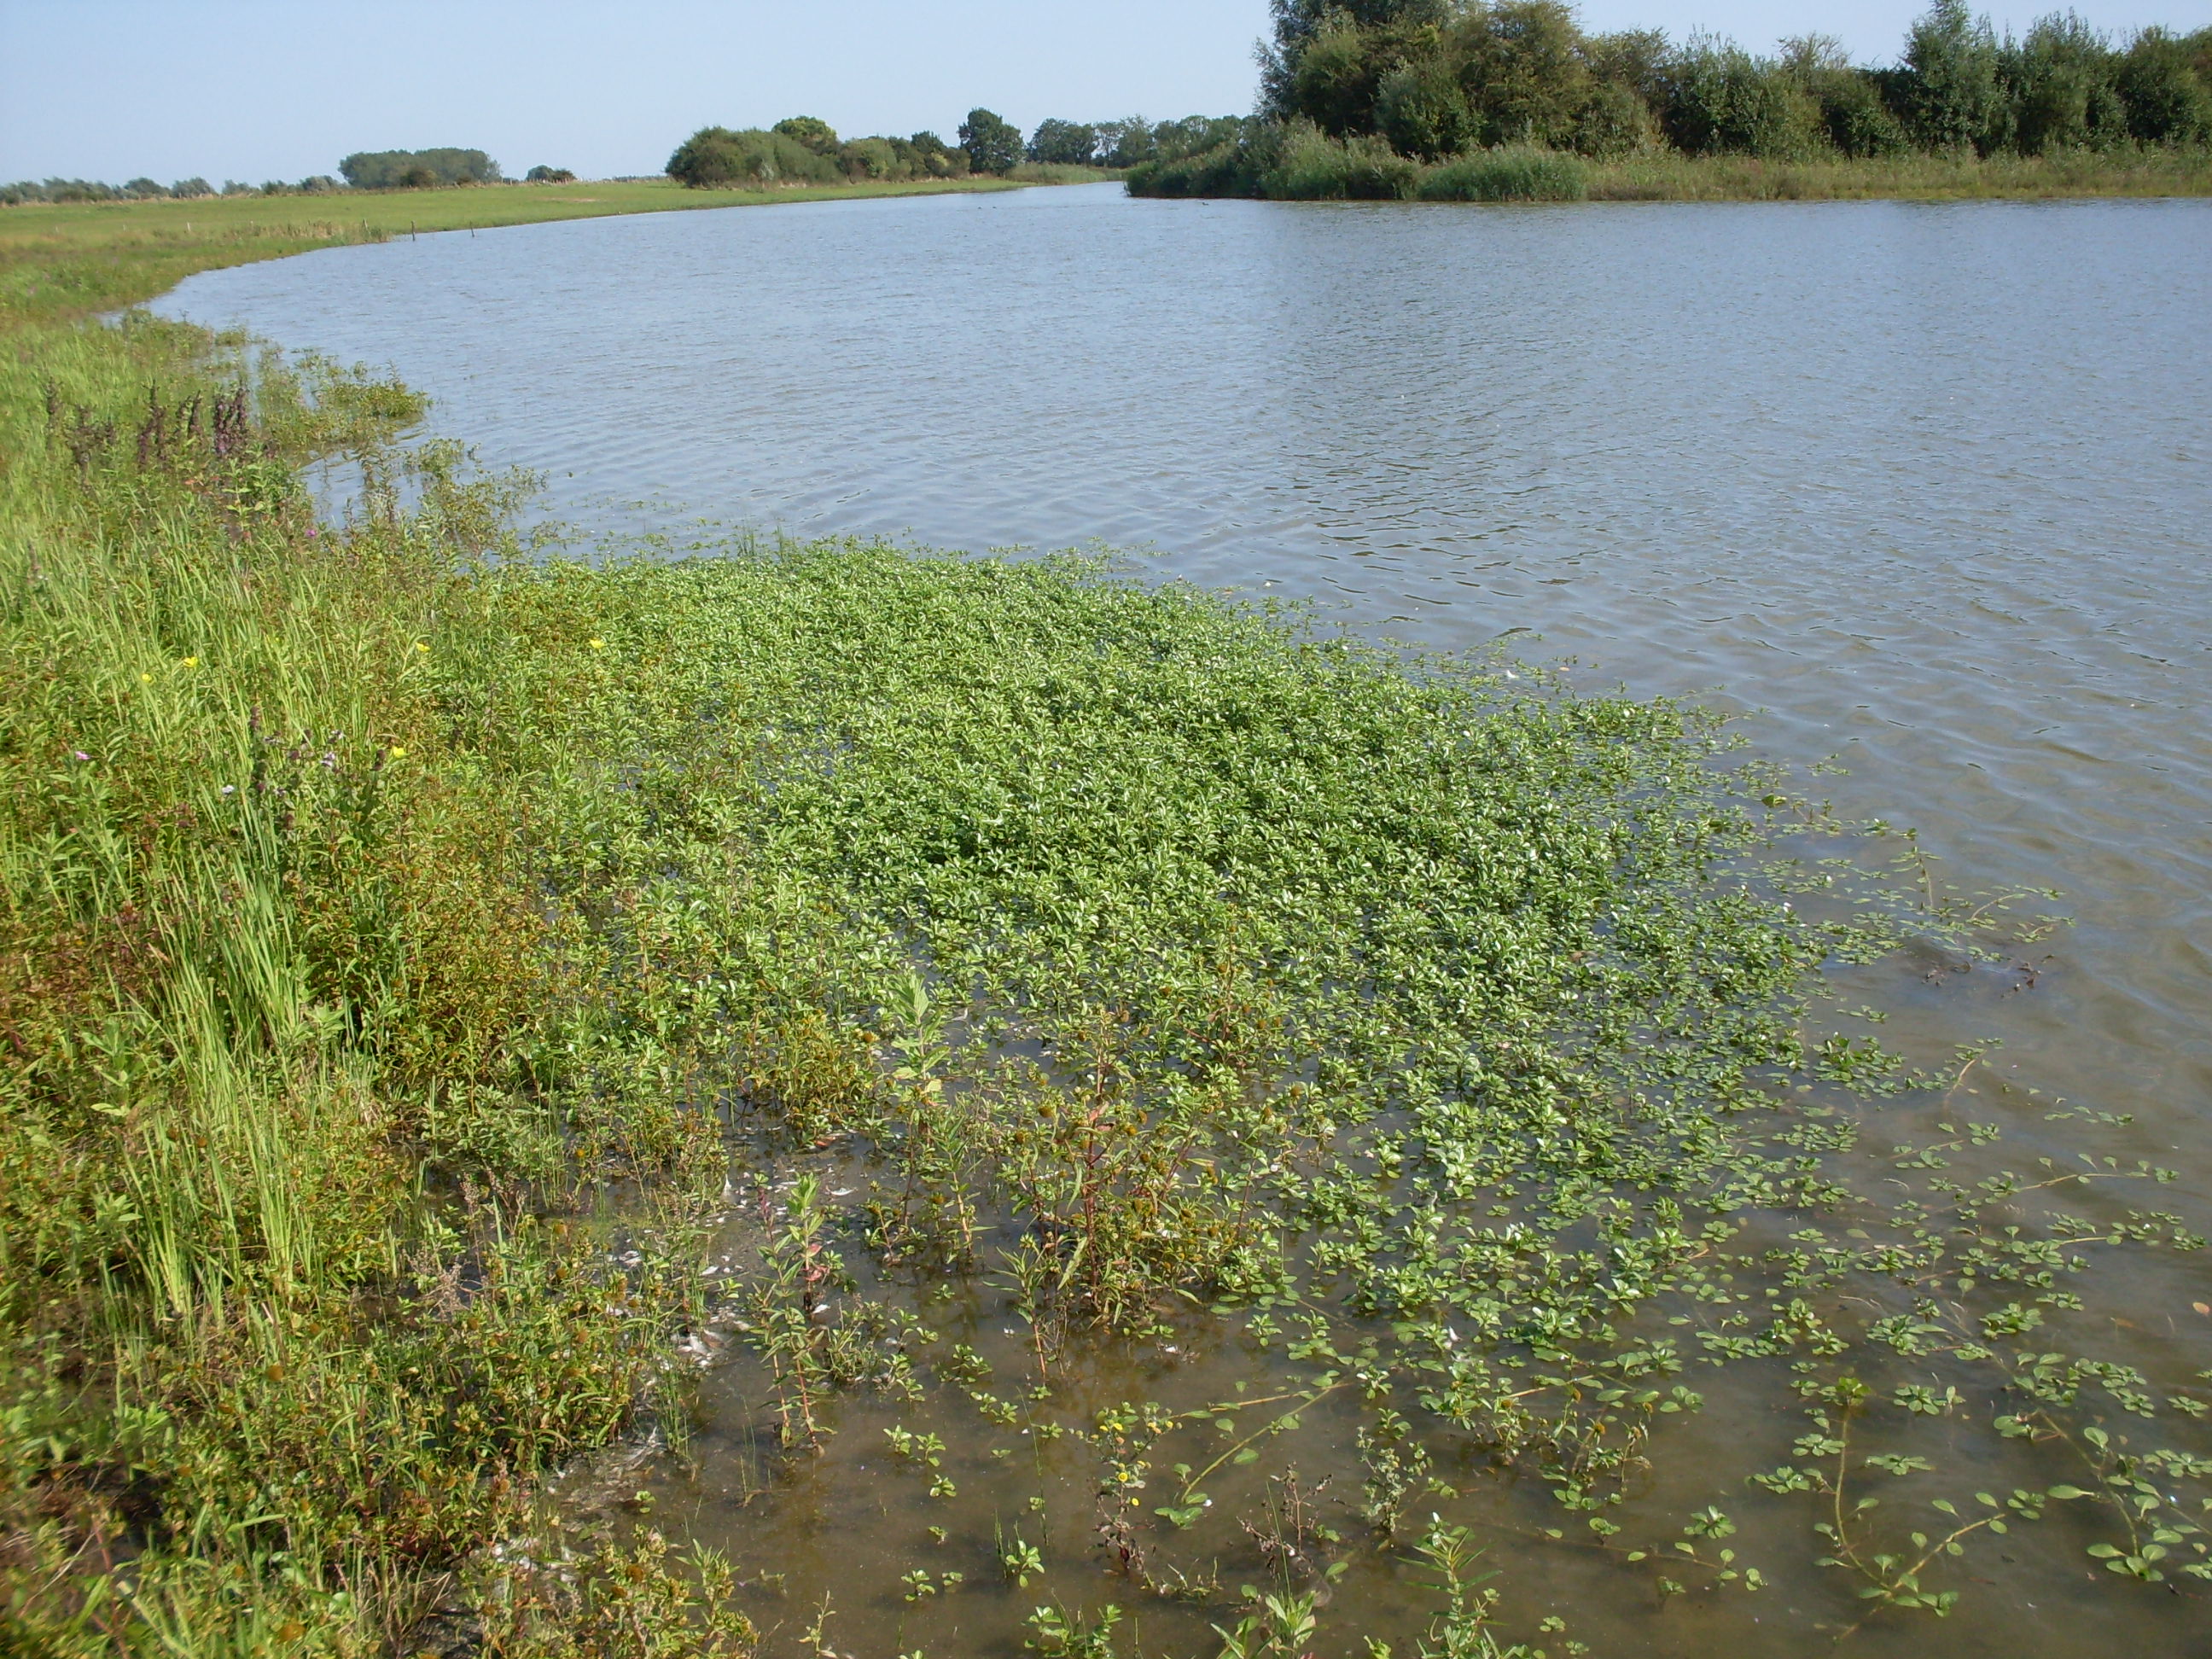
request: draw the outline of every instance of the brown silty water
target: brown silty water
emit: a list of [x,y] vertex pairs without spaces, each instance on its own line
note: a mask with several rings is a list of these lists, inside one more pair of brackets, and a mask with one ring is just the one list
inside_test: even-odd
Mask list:
[[[2057,887],[2072,926],[1994,963],[1931,950],[1840,975],[1838,995],[1887,1012],[1884,1041],[1932,1065],[1963,1043],[2002,1041],[1945,1098],[1916,1097],[1869,1115],[1869,1143],[1926,1145],[1955,1116],[2001,1123],[2011,1153],[2147,1159],[2179,1172],[2155,1204],[2212,1231],[2212,978],[2206,895],[2212,860],[2212,203],[1607,205],[1522,210],[1133,202],[1104,188],[604,221],[337,252],[193,278],[165,308],[342,357],[392,362],[489,460],[547,469],[551,512],[594,529],[688,538],[694,517],[982,548],[1110,543],[1200,583],[1307,597],[1360,629],[1451,649],[1505,642],[1528,659],[1571,659],[1573,683],[1692,697],[1736,712],[1757,750],[1804,769],[1833,757],[1848,770],[1818,781],[1843,816],[1907,823],[1962,887]],[[1762,1571],[1766,1589],[1661,1568],[1596,1547],[1540,1481],[1498,1468],[1434,1419],[1417,1429],[1442,1486],[1410,1501],[1406,1540],[1382,1544],[1360,1516],[1359,1389],[1316,1389],[1287,1310],[1182,1313],[1164,1343],[1075,1345],[1041,1377],[1025,1328],[994,1278],[889,1277],[848,1249],[860,1285],[914,1310],[919,1401],[862,1391],[830,1402],[819,1452],[780,1449],[769,1379],[735,1339],[708,1366],[689,1443],[577,1475],[571,1495],[729,1550],[773,1651],[874,1655],[1019,1653],[1038,1606],[1122,1607],[1117,1652],[1213,1654],[1246,1586],[1317,1595],[1322,1655],[1414,1638],[1438,1603],[1407,1546],[1431,1511],[1469,1525],[1503,1598],[1502,1635],[1610,1654],[1802,1654],[1861,1620],[1846,1575],[1820,1568],[1808,1500],[1745,1487],[1740,1471],[1783,1462],[1806,1422],[1780,1360],[1686,1370],[1703,1407],[1659,1419],[1621,1539],[1673,1546],[1687,1516],[1717,1504],[1735,1530],[1690,1541]],[[1867,1619],[1846,1645],[1875,1654],[2188,1654],[2212,1650],[2212,1585],[2124,1583],[2083,1549],[2096,1531],[2064,1505],[1947,1568],[1956,1610]],[[2096,1267],[2098,1345],[2170,1392],[2212,1364],[2212,1279],[2203,1254],[2115,1255]],[[1899,1477],[1893,1498],[2051,1484],[2032,1449],[1974,1432],[1941,1488]],[[1176,1419],[1147,1449],[1135,1504],[1098,1497],[1113,1474],[1097,1413],[1151,1401]],[[876,1173],[851,1152],[818,1155],[828,1202],[851,1212]],[[961,1382],[939,1369],[957,1342],[989,1368]],[[753,1234],[740,1217],[724,1247],[740,1263]],[[889,1430],[944,1443],[902,1457]]]

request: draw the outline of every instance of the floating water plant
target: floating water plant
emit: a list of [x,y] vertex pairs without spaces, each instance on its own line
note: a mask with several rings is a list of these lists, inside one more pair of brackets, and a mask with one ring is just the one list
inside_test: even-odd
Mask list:
[[[1756,1593],[1785,1527],[1874,1609],[1947,1612],[1946,1570],[1981,1539],[2069,1502],[2103,1506],[2109,1560],[2136,1577],[2202,1569],[2203,1378],[2152,1380],[2096,1358],[2075,1289],[2094,1249],[2197,1247],[2175,1218],[2127,1199],[2168,1178],[2148,1164],[2004,1158],[2005,1126],[1955,1121],[1978,1048],[1913,1065],[1867,1036],[1817,1025],[1821,965],[1877,960],[1909,936],[1972,951],[1995,915],[1946,901],[1915,845],[1844,836],[1757,766],[1731,765],[1726,735],[1692,709],[1590,697],[1468,663],[1409,659],[1261,610],[1068,559],[1009,565],[838,544],[732,553],[702,563],[518,574],[503,597],[529,616],[589,615],[630,665],[598,714],[630,757],[621,791],[575,805],[607,837],[592,876],[630,889],[624,932],[672,942],[649,969],[681,1002],[683,1038],[806,1029],[802,1048],[750,1051],[730,1081],[743,1123],[776,1139],[787,1119],[774,1084],[819,1048],[818,1012],[863,1065],[842,1097],[811,1090],[786,1157],[840,1143],[874,1194],[842,1236],[894,1299],[944,1271],[970,1276],[1018,1319],[1033,1385],[1105,1341],[1170,1346],[1218,1321],[1302,1376],[1273,1407],[1174,1413],[1135,1400],[1088,1430],[1104,1456],[1099,1529],[1109,1558],[1155,1587],[1196,1578],[1224,1543],[1202,1502],[1218,1474],[1313,1458],[1318,1402],[1362,1401],[1370,1523],[1388,1540],[1444,1462],[1523,1469],[1551,1488],[1559,1520],[1523,1532],[1634,1567],[1660,1595]],[[1786,1461],[1745,1463],[1728,1502],[1659,1521],[1633,1502],[1715,1368],[1754,1372],[1809,1425]],[[1946,1481],[1954,1437],[1976,1422],[2010,1497]]]

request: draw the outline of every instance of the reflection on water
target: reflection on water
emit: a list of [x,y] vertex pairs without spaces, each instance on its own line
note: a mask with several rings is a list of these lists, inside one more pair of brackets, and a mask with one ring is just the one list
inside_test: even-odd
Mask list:
[[[2077,925],[2008,975],[1866,974],[1904,1047],[2002,1037],[1986,1105],[2033,1143],[2054,1097],[2132,1116],[2104,1146],[2183,1171],[2161,1203],[2212,1224],[2212,1153],[2199,1127],[2212,1097],[2212,204],[1629,205],[1516,210],[1135,202],[1100,188],[635,217],[344,250],[194,277],[165,308],[401,370],[489,459],[547,469],[555,512],[598,527],[681,526],[692,515],[975,547],[1103,542],[1145,550],[1173,575],[1310,598],[1357,625],[1449,647],[1510,636],[1524,655],[1576,657],[1578,675],[1759,712],[1744,729],[1765,752],[1850,769],[1827,784],[1842,812],[1912,823],[1963,884],[2059,886]],[[963,1427],[955,1499],[887,1465],[881,1429],[929,1413],[855,1401],[823,1462],[773,1475],[751,1426],[757,1381],[734,1369],[712,1384],[696,1481],[667,1484],[663,1505],[786,1583],[757,1610],[793,1634],[832,1589],[840,1651],[1018,1651],[1013,1625],[1031,1602],[975,1541],[1029,1524],[1065,1559],[1096,1560],[1084,1459],[1008,1429],[1000,1458]],[[2089,1653],[2124,1631],[2164,1653],[2212,1626],[2203,1604],[2150,1591],[2107,1597],[2072,1540],[2048,1528],[2015,1550],[2046,1565],[2034,1607],[1973,1595],[1948,1624],[1874,1627],[1852,1639],[1882,1652]],[[1787,1571],[1765,1601],[1631,1606],[1610,1566],[1559,1553],[1515,1556],[1516,1596],[1567,1611],[1600,1651],[1801,1653],[1811,1624],[1842,1622],[1832,1586]],[[1181,1407],[1267,1382],[1273,1361],[1200,1330],[1178,1363],[1105,1358],[1066,1411],[1136,1394]],[[2205,1278],[2194,1269],[2136,1286],[2129,1358],[2160,1376],[2212,1365]],[[1336,1606],[1378,1634],[1407,1634],[1409,1577],[1364,1563],[1335,1584]],[[1787,1439],[1796,1421],[1727,1382],[1676,1435]],[[915,1601],[859,1588],[878,1562],[905,1572],[941,1523],[959,1590]],[[1018,1364],[991,1291],[964,1289],[931,1316],[1005,1368]],[[1146,1650],[1198,1651],[1221,1610],[1145,1602]],[[1249,1540],[1218,1518],[1194,1521],[1187,1570],[1214,1549],[1227,1587],[1257,1577]],[[1499,1498],[1493,1555],[1554,1520],[1539,1492]],[[1357,1486],[1340,1449],[1305,1476]],[[1712,1500],[1680,1476],[1668,1502]]]

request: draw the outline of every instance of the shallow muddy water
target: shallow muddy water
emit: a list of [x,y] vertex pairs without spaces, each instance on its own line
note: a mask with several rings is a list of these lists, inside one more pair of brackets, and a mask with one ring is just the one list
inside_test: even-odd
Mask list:
[[[1965,1089],[2031,1147],[2084,1146],[2052,1102],[2118,1115],[2094,1149],[2178,1169],[2158,1203],[2212,1229],[2212,203],[1637,204],[1515,209],[1135,202],[1108,187],[681,214],[427,238],[196,276],[160,308],[400,371],[488,460],[545,469],[553,512],[595,530],[687,534],[695,518],[977,548],[1108,542],[1193,581],[1310,599],[1364,632],[1576,662],[1573,678],[1739,709],[1757,750],[1806,767],[1833,756],[1848,773],[1816,781],[1844,815],[1909,823],[1962,886],[2056,886],[2075,925],[1996,969],[1936,957],[1852,971],[1843,989],[1891,1011],[1885,1036],[1921,1057],[1990,1036],[2005,1043]],[[1315,1367],[1196,1315],[1169,1352],[1098,1352],[999,1425],[953,1387],[916,1406],[856,1395],[819,1460],[784,1459],[750,1361],[712,1370],[688,1457],[640,1474],[657,1523],[730,1548],[782,1654],[830,1596],[826,1640],[856,1656],[1019,1652],[1022,1618],[1046,1601],[1123,1603],[1122,1651],[1208,1653],[1242,1583],[1267,1585],[1268,1478],[1291,1462],[1351,1565],[1328,1584],[1322,1654],[1414,1634],[1431,1606],[1401,1559],[1360,1547],[1352,1414],[1332,1395],[1264,1458],[1196,1482],[1214,1502],[1182,1525],[1177,1462],[1201,1469],[1227,1440],[1211,1421],[1182,1423],[1152,1456],[1147,1568],[1222,1587],[1188,1602],[1130,1589],[1094,1535],[1097,1453],[1066,1431],[1114,1401],[1155,1399],[1174,1412],[1290,1390]],[[1778,1366],[1692,1376],[1706,1407],[1665,1421],[1638,1506],[1674,1516],[1721,1503],[1770,1589],[1655,1596],[1649,1569],[1542,1540],[1561,1518],[1540,1485],[1500,1480],[1432,1435],[1437,1474],[1472,1496],[1435,1504],[1478,1524],[1516,1636],[1553,1613],[1598,1654],[1801,1654],[1854,1619],[1848,1587],[1813,1567],[1803,1503],[1720,1486],[1703,1467],[1771,1440],[1771,1466],[1803,1427]],[[2187,1654],[2212,1649],[2212,1585],[2118,1585],[2057,1518],[1962,1569],[1950,1619],[1882,1615],[1849,1640],[1879,1654]],[[2127,1261],[2101,1304],[2113,1352],[2169,1386],[2212,1364],[2212,1269],[2203,1255]],[[1018,1324],[985,1283],[904,1289],[927,1324],[975,1348],[1010,1401],[1030,1382]],[[939,1433],[948,1448],[933,1472],[889,1451],[886,1427]],[[997,1559],[1015,1533],[1046,1556],[1047,1577],[1011,1584]],[[1933,1106],[1905,1104],[1887,1139],[1924,1138]],[[1996,1460],[1973,1474],[1999,1492],[2039,1477]],[[829,1169],[827,1186],[865,1192],[866,1170]]]

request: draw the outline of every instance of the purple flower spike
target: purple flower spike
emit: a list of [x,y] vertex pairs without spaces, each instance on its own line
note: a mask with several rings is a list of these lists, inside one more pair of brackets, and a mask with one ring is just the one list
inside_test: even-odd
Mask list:
[[79,762],[89,762],[90,757],[87,752],[81,750],[74,750],[73,755],[75,759]]

